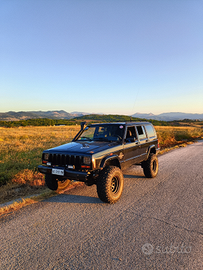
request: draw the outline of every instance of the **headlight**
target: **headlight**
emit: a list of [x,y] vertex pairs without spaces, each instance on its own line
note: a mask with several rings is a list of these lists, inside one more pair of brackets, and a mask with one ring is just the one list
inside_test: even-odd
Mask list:
[[43,159],[48,161],[49,159],[49,153],[44,153]]
[[83,163],[87,165],[90,165],[91,163],[91,157],[87,156],[84,156],[83,159]]

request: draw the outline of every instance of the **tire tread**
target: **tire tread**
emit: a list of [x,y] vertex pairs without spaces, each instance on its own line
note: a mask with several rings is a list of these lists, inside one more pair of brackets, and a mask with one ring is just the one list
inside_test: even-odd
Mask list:
[[[152,153],[151,152],[148,158],[144,163],[143,161],[143,169],[144,173],[147,178],[153,178],[157,175],[158,171],[158,162],[157,155]],[[157,163],[156,165],[157,167],[155,172],[153,171],[152,166],[153,166],[152,164],[155,159]]]
[[[118,167],[114,166],[108,166],[101,171],[99,178],[97,182],[97,192],[100,199],[104,202],[112,204],[118,201],[122,193],[123,187],[123,175],[121,171]],[[118,175],[116,176],[120,177],[120,187],[117,193],[117,195],[112,194],[110,189],[111,179],[114,175]]]

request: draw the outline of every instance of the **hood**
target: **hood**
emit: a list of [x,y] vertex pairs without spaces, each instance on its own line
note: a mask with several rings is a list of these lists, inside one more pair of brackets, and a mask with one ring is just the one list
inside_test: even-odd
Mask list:
[[97,153],[97,152],[105,150],[113,146],[119,144],[116,142],[111,143],[113,142],[89,141],[85,141],[81,142],[77,141],[78,142],[73,142],[56,147],[48,150],[50,152],[57,152],[82,153]]

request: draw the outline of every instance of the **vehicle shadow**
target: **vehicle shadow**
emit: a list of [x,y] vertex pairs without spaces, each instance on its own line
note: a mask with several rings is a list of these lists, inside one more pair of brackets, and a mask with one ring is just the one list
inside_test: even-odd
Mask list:
[[[47,202],[67,203],[71,203],[92,204],[105,204],[97,197],[89,195],[87,196],[76,194],[69,194],[69,191],[65,191],[64,193],[60,194],[56,195],[58,196],[51,197],[45,200]],[[124,174],[124,179],[142,179],[147,178],[143,175],[131,174]],[[77,193],[77,187],[75,190],[74,188],[74,193]],[[93,190],[93,194],[96,195],[95,192],[94,187]],[[86,188],[85,186],[80,187],[82,188]],[[87,187],[87,188],[91,188],[92,187]],[[80,188],[78,186],[79,190]],[[79,191],[78,193],[80,193]]]
[[124,179],[127,178],[132,178],[130,179],[134,178],[134,179],[147,178],[143,175],[132,175],[124,174]]
[[49,198],[44,201],[49,202],[66,203],[79,203],[86,204],[84,203],[91,204],[101,204],[103,203],[99,198],[87,196],[78,195],[66,194],[59,194],[59,195]]

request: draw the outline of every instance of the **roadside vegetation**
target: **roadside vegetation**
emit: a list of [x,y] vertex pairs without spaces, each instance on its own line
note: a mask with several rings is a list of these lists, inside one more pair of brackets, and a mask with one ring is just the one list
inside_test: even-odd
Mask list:
[[[5,127],[0,127],[0,203],[1,203],[27,195],[45,192],[46,190],[44,179],[44,175],[40,174],[37,169],[38,165],[41,164],[41,159],[42,151],[62,144],[70,142],[79,130],[81,125],[75,125],[73,126],[31,126],[7,128]],[[195,123],[193,126],[190,122],[187,126],[155,126],[158,136],[161,149],[173,147],[177,145],[182,145],[186,143],[191,142],[198,138],[203,138],[203,129],[200,124]]]
[[0,199],[0,203],[15,198],[17,194],[21,196],[28,194],[37,193],[44,189],[44,176],[37,171],[37,167],[41,162],[42,151],[68,142],[72,139],[79,130],[81,126],[59,126],[55,127],[49,126],[51,127],[28,127],[6,128],[0,128]]
[[155,126],[155,128],[157,132],[158,137],[160,146],[161,148],[162,149],[175,146],[176,145],[180,145],[187,142],[192,142],[197,139],[199,138],[203,138],[203,128],[200,126],[181,126],[177,127],[165,126],[166,127],[160,126]]

